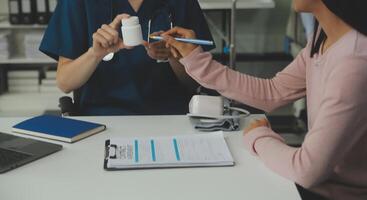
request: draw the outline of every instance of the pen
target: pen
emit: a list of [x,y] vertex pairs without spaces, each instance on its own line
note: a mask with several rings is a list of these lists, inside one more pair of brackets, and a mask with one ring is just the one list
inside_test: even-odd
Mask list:
[[[214,45],[214,42],[212,41],[196,39],[192,39],[180,38],[173,38],[177,41],[189,43],[200,45],[207,45],[209,46]],[[149,36],[152,39],[159,40],[163,40],[163,37],[161,36],[151,36],[153,35]]]

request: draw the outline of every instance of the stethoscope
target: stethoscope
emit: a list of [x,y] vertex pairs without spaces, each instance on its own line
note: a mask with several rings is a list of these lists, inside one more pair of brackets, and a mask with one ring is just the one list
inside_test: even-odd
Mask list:
[[[147,38],[147,42],[150,43],[150,38],[152,23],[164,10],[167,10],[168,15],[169,27],[172,29],[174,25],[174,16],[171,8],[167,0],[161,0],[161,6],[155,11],[154,12],[149,19],[148,24]],[[112,21],[113,20],[115,16],[115,12],[114,8],[116,8],[116,3],[114,0],[110,0],[110,9],[111,7],[110,16],[110,21]],[[107,62],[112,60],[114,58],[114,54],[116,53],[108,53],[103,59],[103,61]]]

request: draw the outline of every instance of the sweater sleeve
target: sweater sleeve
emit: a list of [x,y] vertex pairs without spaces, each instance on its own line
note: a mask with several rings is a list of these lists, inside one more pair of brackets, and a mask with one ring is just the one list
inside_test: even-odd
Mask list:
[[273,79],[261,79],[237,72],[213,60],[211,54],[207,52],[203,52],[199,46],[191,54],[180,60],[189,75],[199,83],[205,87],[216,90],[223,95],[227,97],[235,100],[266,111],[270,111],[305,96],[306,90],[306,79],[305,61],[304,57],[305,51],[302,52],[292,63],[279,73]]
[[367,84],[367,68],[366,61],[358,60],[350,60],[342,63],[333,70],[326,84],[326,89],[322,99],[319,111],[314,124],[311,128],[301,148],[288,147],[270,128],[261,127],[253,130],[244,137],[246,147],[254,154],[258,156],[267,166],[277,173],[301,185],[306,188],[311,188],[328,179],[336,166],[345,159],[345,155],[349,152],[364,135],[367,131],[367,115],[364,111],[367,104],[367,93],[364,91]]

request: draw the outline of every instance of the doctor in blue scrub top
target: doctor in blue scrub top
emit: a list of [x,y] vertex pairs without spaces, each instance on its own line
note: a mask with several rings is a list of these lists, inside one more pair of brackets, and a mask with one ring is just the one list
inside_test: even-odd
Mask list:
[[[184,114],[188,113],[188,103],[197,85],[186,73],[178,61],[171,55],[169,50],[165,48],[164,42],[150,42],[133,48],[124,46],[121,37],[121,19],[130,16],[138,16],[142,27],[144,41],[148,39],[148,22],[151,21],[150,33],[169,30],[171,26],[179,26],[194,30],[200,39],[213,40],[197,0],[59,0],[58,4],[47,29],[40,47],[41,51],[58,61],[57,74],[57,80],[58,86],[63,92],[67,93],[78,90],[80,95],[80,107],[79,114],[84,115],[147,115]],[[103,57],[112,52],[116,53],[112,61],[102,61]],[[167,62],[157,62],[157,60],[167,60]]]

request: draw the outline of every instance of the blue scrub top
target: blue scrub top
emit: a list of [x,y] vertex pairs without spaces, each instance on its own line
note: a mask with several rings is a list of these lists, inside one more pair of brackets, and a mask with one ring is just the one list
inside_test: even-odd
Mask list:
[[[107,62],[101,62],[87,83],[80,88],[80,111],[82,115],[152,115],[175,114],[186,114],[188,110],[188,104],[191,97],[178,80],[168,63],[158,63],[149,57],[143,46],[138,46],[131,50],[122,50],[115,54],[114,60]],[[134,11],[127,0],[59,0],[58,4],[41,43],[40,50],[56,60],[61,56],[71,59],[76,59],[87,51],[92,45],[92,36],[102,24],[109,24],[117,14],[125,13],[139,17],[142,28],[144,40],[147,40],[148,20],[154,15],[156,16],[152,25],[153,31],[168,30],[170,21],[168,15],[172,15],[174,25],[192,29],[196,32],[198,38],[213,40],[197,0],[144,0],[138,12]]]

